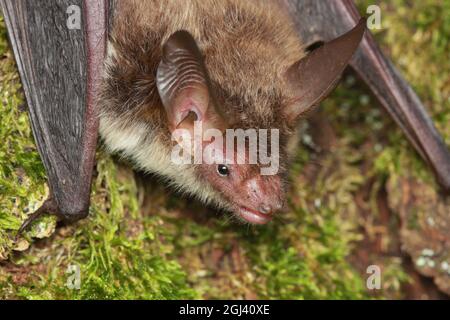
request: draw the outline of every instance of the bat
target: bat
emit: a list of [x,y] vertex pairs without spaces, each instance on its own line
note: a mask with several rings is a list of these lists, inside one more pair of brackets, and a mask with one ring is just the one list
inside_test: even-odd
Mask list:
[[[326,1],[290,0],[255,2],[228,0],[220,2],[202,1],[134,1],[111,3],[107,1],[85,1],[84,6],[84,31],[75,35],[61,26],[50,25],[49,16],[61,17],[68,3],[48,3],[44,9],[27,1],[1,0],[2,7],[30,111],[34,135],[49,178],[50,198],[24,224],[22,230],[39,215],[45,212],[56,214],[68,221],[75,221],[88,215],[90,186],[98,130],[108,150],[127,156],[138,168],[161,175],[177,188],[221,209],[232,212],[241,220],[255,224],[266,224],[284,205],[285,175],[289,160],[288,143],[293,138],[298,121],[321,102],[335,87],[343,71],[348,64],[356,70],[404,132],[411,143],[432,169],[444,191],[450,191],[450,154],[426,113],[419,99],[376,45],[351,1]],[[203,125],[199,132],[203,134],[209,129],[216,129],[220,138],[228,129],[249,128],[277,130],[280,143],[276,174],[262,175],[267,163],[239,163],[237,151],[227,153],[216,139],[200,142],[193,139],[198,122]],[[206,148],[210,151],[201,155],[201,163],[177,165],[170,159],[174,146],[194,158],[196,148]],[[39,23],[48,23],[50,28],[58,28],[51,35],[34,26]],[[309,53],[303,51],[308,45],[319,41],[325,44]],[[249,159],[250,146],[244,146],[244,161]],[[45,43],[47,55],[43,55],[41,43]],[[105,56],[107,30],[109,39]],[[263,154],[259,144],[256,153]],[[206,161],[221,158],[222,162]],[[65,49],[61,58],[61,45]]]
[[[365,30],[365,21],[361,21],[353,28],[306,57],[297,33],[276,4],[259,5],[255,2],[229,1],[192,1],[187,4],[183,1],[174,1],[157,6],[158,1],[118,2],[105,63],[105,79],[99,105],[100,122],[99,131],[107,148],[128,158],[144,171],[155,173],[165,178],[179,190],[235,215],[238,219],[254,224],[264,224],[271,220],[274,214],[283,208],[285,201],[285,177],[289,156],[286,150],[290,140],[296,138],[295,130],[302,115],[315,106],[332,90],[360,42]],[[234,132],[245,129],[276,129],[270,133],[271,156],[277,153],[278,169],[274,174],[264,174],[262,161],[250,161],[251,146],[244,147],[244,151],[225,147],[222,143],[230,129]],[[178,133],[186,135],[179,139],[187,143],[181,148],[190,155],[192,146],[197,149],[210,149],[211,154],[204,154],[198,163],[176,164],[171,157],[173,148],[172,137]],[[219,132],[214,141],[195,141],[196,120],[203,125],[198,134],[205,137],[212,128]],[[237,161],[243,153],[248,154],[247,161]],[[129,31],[128,21],[134,21],[132,35]],[[279,150],[272,144],[279,137]]]

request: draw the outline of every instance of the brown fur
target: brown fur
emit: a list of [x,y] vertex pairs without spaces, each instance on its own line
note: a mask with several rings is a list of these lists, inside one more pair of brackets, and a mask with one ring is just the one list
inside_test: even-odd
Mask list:
[[210,0],[189,1],[183,0],[144,1],[140,0],[120,0],[117,4],[110,41],[117,54],[108,68],[108,77],[105,83],[104,97],[109,101],[104,106],[104,112],[113,112],[119,116],[137,117],[143,120],[162,123],[165,116],[156,88],[155,79],[156,69],[161,59],[161,44],[175,31],[185,29],[193,35],[205,57],[205,62],[221,106],[239,127],[279,127],[282,122],[277,116],[281,115],[279,111],[288,98],[284,91],[283,73],[290,65],[304,56],[298,37],[286,16],[270,1]]
[[[118,0],[115,12],[115,17],[110,35],[110,51],[108,56],[100,109],[101,123],[101,132],[104,138],[109,134],[108,127],[110,122],[120,123],[119,127],[123,129],[132,128],[140,125],[147,137],[139,137],[141,145],[156,140],[161,140],[160,146],[166,145],[167,149],[155,150],[153,152],[169,152],[170,136],[164,110],[159,97],[155,82],[156,69],[161,59],[161,49],[163,44],[175,31],[183,29],[189,31],[196,40],[204,58],[218,103],[231,123],[230,127],[241,128],[279,128],[282,140],[287,140],[292,131],[283,115],[282,109],[293,97],[289,96],[284,80],[284,73],[291,64],[305,56],[302,47],[288,17],[272,1],[214,0]],[[107,143],[113,151],[122,151],[111,138]],[[150,169],[135,156],[135,163],[144,169],[158,171],[154,168]],[[131,148],[125,155],[133,157]],[[189,183],[178,182],[178,186]],[[199,196],[207,200],[208,196]]]

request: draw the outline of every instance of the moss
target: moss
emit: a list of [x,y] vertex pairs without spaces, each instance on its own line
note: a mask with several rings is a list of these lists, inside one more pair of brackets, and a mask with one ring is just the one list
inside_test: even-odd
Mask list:
[[[133,172],[102,152],[98,152],[90,216],[75,225],[55,227],[54,217],[44,217],[25,235],[26,241],[13,243],[15,232],[28,213],[33,211],[46,196],[45,174],[33,141],[27,116],[22,107],[23,99],[11,52],[7,47],[4,25],[0,22],[0,94],[2,102],[0,136],[4,142],[0,146],[0,259],[10,257],[0,268],[0,298],[50,299],[119,298],[171,299],[182,298],[357,299],[372,296],[365,290],[365,277],[350,264],[352,253],[363,237],[362,229],[368,228],[370,220],[379,216],[375,197],[389,177],[413,175],[430,184],[434,183],[429,171],[396,127],[352,75],[347,75],[332,97],[322,106],[337,135],[337,144],[332,154],[320,158],[304,143],[291,170],[290,210],[270,225],[256,228],[236,223],[216,214],[208,215],[202,206],[169,194],[159,186],[148,192],[149,206],[142,199],[143,187],[137,184]],[[450,141],[449,59],[450,19],[450,5],[439,1],[410,2],[397,0],[392,4],[381,4],[384,30],[377,32],[377,37],[396,62],[430,109],[441,133]],[[401,287],[408,279],[399,260],[386,259],[382,291],[377,297],[402,297]],[[69,289],[65,284],[72,274],[65,271],[72,266],[80,267],[81,290]],[[356,202],[357,193],[367,185],[371,186],[369,196]],[[361,216],[361,206],[369,213],[368,219]],[[13,248],[25,250],[30,242],[30,249],[14,253]],[[370,1],[358,1],[361,7]],[[314,178],[308,173],[314,170]]]
[[[31,130],[27,115],[23,106],[23,97],[20,88],[20,81],[15,66],[11,51],[7,49],[6,32],[2,20],[0,20],[0,103],[0,136],[2,140],[0,147],[0,259],[8,257],[9,253],[15,246],[13,239],[14,232],[18,230],[27,213],[38,207],[46,194],[45,179],[45,172],[37,151],[31,136]],[[36,236],[43,236],[43,232],[54,228],[54,219],[41,220],[41,224],[37,224],[38,228],[27,233],[27,237]]]
[[[41,248],[34,247],[26,254],[12,256],[12,263],[27,270],[26,280],[19,286],[14,285],[7,267],[0,275],[0,287],[6,298],[17,297],[32,299],[169,299],[197,297],[187,285],[185,274],[178,263],[170,257],[171,247],[161,242],[164,235],[163,221],[157,217],[143,217],[139,213],[135,195],[136,187],[131,173],[120,175],[111,159],[99,154],[97,165],[99,173],[95,180],[90,217],[74,226],[63,227]],[[71,273],[70,268],[76,268],[80,270],[81,290],[72,289],[67,286]]]

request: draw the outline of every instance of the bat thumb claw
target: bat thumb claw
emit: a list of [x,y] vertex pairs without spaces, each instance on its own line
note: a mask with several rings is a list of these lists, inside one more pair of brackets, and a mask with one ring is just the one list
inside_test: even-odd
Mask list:
[[23,222],[16,235],[16,239],[25,231],[29,228],[32,223],[44,214],[56,214],[57,212],[57,206],[53,198],[49,197],[50,198],[46,199],[44,203]]

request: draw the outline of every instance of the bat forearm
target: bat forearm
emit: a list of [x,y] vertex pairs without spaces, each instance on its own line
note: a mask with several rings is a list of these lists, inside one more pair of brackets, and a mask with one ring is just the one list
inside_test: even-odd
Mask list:
[[103,62],[106,50],[106,45],[108,25],[108,0],[96,0],[98,1],[85,0],[83,3],[85,22],[85,41],[86,47],[87,69],[86,106],[85,125],[83,141],[82,173],[84,177],[84,181],[86,185],[86,189],[90,192],[92,173],[95,157],[95,151],[98,135],[98,128],[99,124],[96,107],[103,71]]

